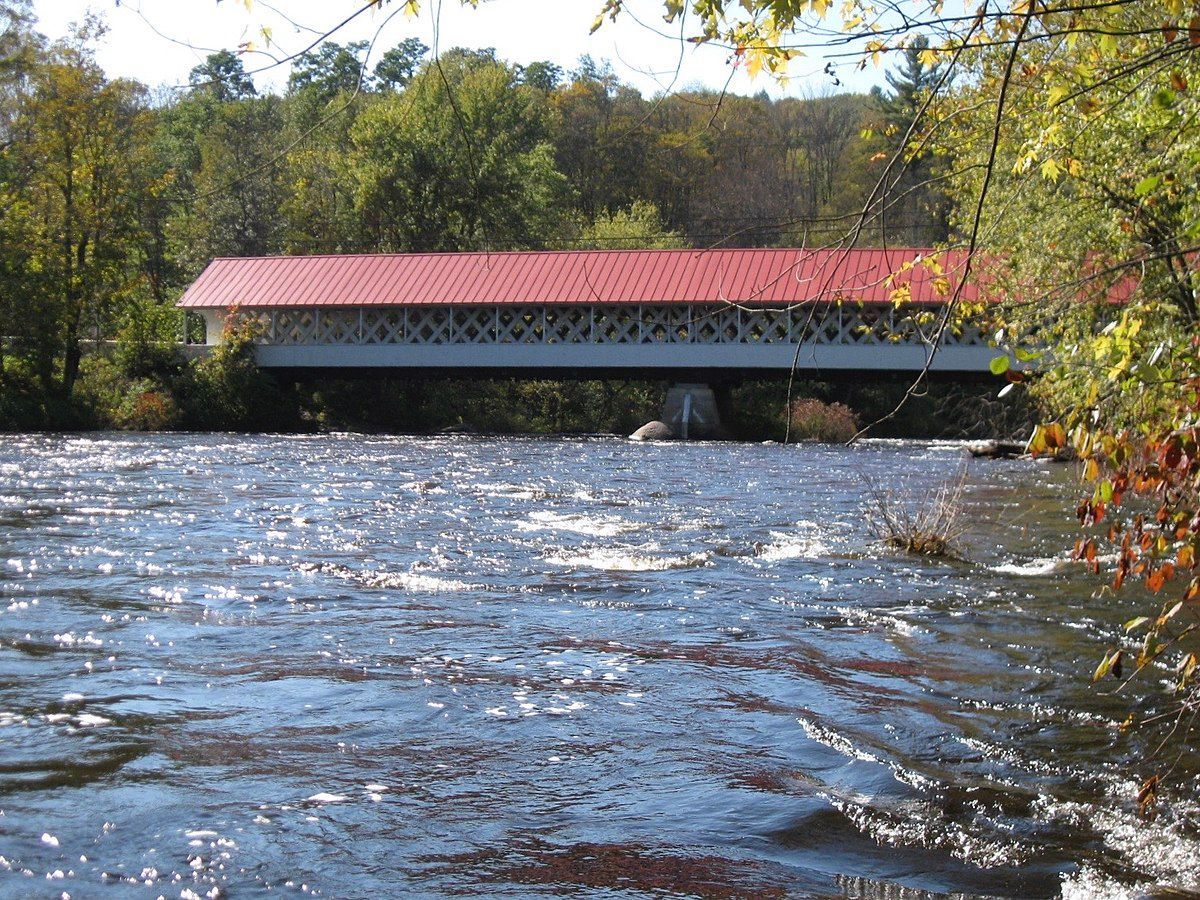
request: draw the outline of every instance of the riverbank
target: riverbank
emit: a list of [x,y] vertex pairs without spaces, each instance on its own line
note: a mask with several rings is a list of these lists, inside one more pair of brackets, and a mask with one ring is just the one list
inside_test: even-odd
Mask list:
[[[354,379],[327,378],[284,383],[254,367],[246,348],[235,346],[200,361],[184,361],[171,347],[148,344],[86,357],[70,399],[10,364],[0,383],[0,431],[180,431],[432,433],[448,430],[501,434],[629,433],[659,416],[670,382],[654,380],[625,381],[375,377]],[[872,436],[964,439],[1027,437],[1034,418],[1031,410],[1012,400],[997,400],[995,383],[981,379],[966,382],[936,381],[905,405],[904,414],[872,428]],[[787,383],[782,379],[714,385],[727,436],[743,440],[782,440],[786,431]],[[890,414],[911,383],[908,375],[864,381],[796,381],[791,399],[843,405],[864,425]],[[820,437],[800,429],[791,438]]]

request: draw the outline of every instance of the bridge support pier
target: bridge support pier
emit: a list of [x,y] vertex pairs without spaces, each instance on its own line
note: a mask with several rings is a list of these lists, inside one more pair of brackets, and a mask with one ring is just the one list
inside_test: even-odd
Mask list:
[[662,421],[670,426],[676,437],[683,439],[703,439],[720,437],[724,433],[714,392],[706,383],[679,383],[671,387],[667,392],[663,408]]

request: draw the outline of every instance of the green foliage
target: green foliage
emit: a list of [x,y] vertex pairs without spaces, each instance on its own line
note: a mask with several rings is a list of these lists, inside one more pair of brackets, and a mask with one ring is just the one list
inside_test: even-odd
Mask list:
[[24,360],[7,360],[3,380],[0,384],[0,432],[35,431],[54,427],[57,421],[49,406],[53,402],[42,388]]
[[244,99],[255,96],[257,92],[252,80],[246,72],[240,57],[228,50],[220,50],[209,55],[203,63],[192,68],[189,77],[189,83],[198,91],[210,97],[218,103]]
[[429,48],[417,38],[410,37],[384,53],[374,70],[375,83],[381,88],[401,89],[407,85],[421,65],[421,61],[429,52]]
[[211,123],[198,142],[199,166],[193,176],[196,193],[190,216],[180,221],[181,232],[190,237],[186,253],[193,261],[191,268],[198,270],[212,257],[266,255],[279,250],[281,224],[279,209],[285,197],[281,180],[280,137],[283,123],[279,98],[265,97],[228,102],[218,107]]
[[190,426],[203,430],[230,430],[265,431],[286,430],[297,418],[294,399],[285,395],[274,378],[259,369],[254,360],[254,350],[258,337],[257,325],[252,319],[240,317],[235,310],[228,318],[221,341],[209,354],[188,371],[188,381],[183,387],[183,416]]
[[645,121],[649,111],[637,93],[615,87],[611,79],[578,74],[570,84],[548,96],[547,100],[555,119],[555,163],[577,195],[577,205],[589,221],[605,209],[627,207],[639,198],[653,199],[646,187],[648,166],[671,164],[658,161],[651,152],[658,129],[638,127],[639,120]]
[[567,184],[554,165],[544,101],[536,91],[518,85],[514,69],[473,56],[463,54],[425,67],[402,96],[381,96],[362,113],[352,131],[348,168],[355,187],[355,206],[373,246],[393,250],[456,250],[481,247],[514,248],[542,246],[556,229]]
[[635,201],[628,209],[618,210],[612,213],[601,212],[592,224],[583,230],[577,244],[581,248],[610,249],[675,249],[685,247],[687,241],[677,232],[666,229],[654,204],[644,201]]
[[132,293],[126,262],[141,234],[139,200],[149,188],[146,152],[150,125],[143,89],[128,82],[107,80],[88,47],[95,35],[85,29],[37,54],[18,92],[12,128],[17,138],[4,147],[4,180],[0,184],[0,209],[5,210],[3,228],[16,243],[5,254],[18,283],[33,290],[23,297],[28,308],[10,311],[10,317],[22,320],[21,351],[29,359],[45,390],[56,390],[68,401],[80,366],[82,333],[101,327],[115,305]]
[[548,94],[558,89],[564,77],[565,73],[561,67],[549,61],[535,61],[527,65],[520,67],[520,77],[521,83],[537,89]]
[[301,54],[294,62],[288,82],[288,92],[293,94],[307,92],[324,102],[328,102],[340,93],[357,91],[366,78],[363,61],[369,46],[368,41],[358,41],[343,45],[326,39],[315,49]]
[[880,91],[873,94],[884,115],[884,124],[895,132],[905,133],[917,120],[921,109],[930,98],[944,73],[944,65],[938,61],[928,62],[925,55],[929,47],[929,39],[923,35],[919,35],[903,48],[900,65],[894,70],[887,73],[885,78],[892,92],[889,96]]
[[183,367],[183,360],[177,343],[182,323],[182,314],[180,310],[151,301],[139,301],[130,304],[125,311],[122,324],[117,334],[116,364],[125,376],[134,379],[152,379],[161,384],[169,384],[178,377]]

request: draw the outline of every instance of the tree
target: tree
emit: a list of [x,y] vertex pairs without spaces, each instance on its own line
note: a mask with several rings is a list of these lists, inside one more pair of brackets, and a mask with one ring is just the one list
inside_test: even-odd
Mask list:
[[[971,134],[994,134],[995,164],[981,212],[982,229],[1005,260],[987,273],[1014,300],[1003,309],[1005,334],[1027,357],[1044,360],[1045,374],[1029,386],[1051,421],[1035,435],[1034,449],[1045,452],[1069,446],[1084,460],[1083,473],[1091,489],[1078,508],[1083,534],[1075,552],[1099,573],[1105,543],[1115,552],[1107,573],[1115,590],[1132,581],[1162,597],[1126,623],[1130,638],[1115,644],[1096,669],[1098,677],[1140,672],[1173,679],[1175,698],[1145,697],[1129,721],[1181,726],[1200,706],[1196,679],[1200,617],[1200,468],[1197,464],[1200,373],[1199,201],[1194,187],[1200,179],[1200,105],[1190,86],[1200,80],[1200,31],[1184,39],[1161,27],[1163,9],[1148,4],[1113,11],[1071,40],[1035,42],[1011,70],[1001,50],[984,48],[968,58],[969,85],[935,107],[934,119],[960,151],[958,195],[980,197],[991,151]],[[995,98],[1004,84],[1007,117],[998,133],[976,105]],[[970,227],[973,209],[963,202],[957,211],[963,228]],[[1141,800],[1151,800],[1159,783],[1153,777],[1144,784]]]
[[478,48],[453,47],[441,54],[437,60],[437,64],[448,71],[460,72],[482,67],[498,65],[502,64],[496,55],[496,51],[494,47]]
[[926,100],[939,84],[944,68],[941,62],[928,62],[929,40],[925,35],[918,35],[902,49],[900,66],[885,73],[885,80],[893,91],[889,94],[877,89],[872,92],[884,116],[885,124],[895,132],[904,135],[917,119]]
[[187,231],[189,238],[186,254],[194,260],[190,268],[197,270],[211,258],[217,256],[257,256],[277,252],[283,223],[280,209],[285,197],[280,183],[282,166],[280,136],[283,125],[279,98],[265,97],[226,103],[219,108],[216,121],[199,140],[201,163],[195,177],[195,200]]
[[880,139],[861,135],[871,119],[870,99],[861,95],[841,94],[817,94],[798,99],[786,98],[775,103],[773,111],[787,155],[782,185],[789,195],[791,221],[781,237],[781,243],[788,245],[822,245],[838,241],[866,207],[873,213],[860,239],[865,243],[879,243],[899,236],[881,226],[876,215],[880,204],[868,204],[869,189],[878,176],[878,167],[870,158],[883,149]]
[[666,229],[656,208],[651,202],[637,201],[626,210],[619,210],[610,214],[603,211],[592,224],[584,229],[576,245],[581,248],[610,249],[676,249],[686,247],[686,242],[679,233]]
[[351,134],[352,147],[348,163],[355,188],[355,204],[372,245],[381,249],[418,251],[538,247],[552,234],[567,194],[564,179],[555,168],[547,136],[546,110],[538,93],[518,84],[514,69],[461,53],[426,66],[402,96],[383,95],[363,111]]
[[521,83],[537,89],[549,94],[556,90],[562,81],[565,73],[561,67],[549,61],[535,61],[519,68]]
[[241,58],[228,50],[222,50],[209,55],[203,63],[196,66],[190,71],[189,82],[196,90],[206,93],[219,102],[226,102],[255,96],[257,92],[252,80],[245,71]]
[[553,133],[556,165],[564,174],[578,195],[580,209],[589,220],[607,209],[627,206],[639,198],[646,197],[645,176],[654,128],[646,126],[646,104],[636,91],[618,88],[612,83],[580,75],[569,85],[554,92],[548,98],[554,112]]
[[385,52],[374,70],[375,81],[379,87],[395,90],[406,86],[420,67],[423,59],[429,52],[429,48],[417,38],[411,37]]
[[[138,201],[145,187],[149,124],[144,91],[132,82],[107,80],[88,47],[97,30],[89,23],[71,39],[55,43],[31,75],[30,92],[19,113],[18,128],[24,132],[16,153],[24,180],[16,192],[27,224],[30,256],[36,259],[42,301],[32,335],[36,367],[46,390],[56,386],[61,395],[69,398],[78,375],[84,329],[101,329],[108,309],[133,288],[126,260],[139,228]],[[61,359],[56,385],[52,382],[54,359]]]
[[27,67],[31,50],[35,43],[31,34],[31,25],[33,18],[29,0],[0,0],[0,80],[9,81]]
[[[379,98],[360,98],[361,102],[335,108],[333,112],[318,116],[306,94],[285,99],[281,110],[285,120],[282,142],[287,149],[281,175],[283,234],[283,250],[288,253],[322,253],[353,252],[371,248],[370,238],[364,233],[362,217],[356,209],[355,184],[347,157],[352,144],[351,135],[364,108],[380,102]],[[381,97],[397,97],[393,92],[384,92]]]
[[945,66],[929,56],[929,39],[919,34],[903,48],[900,66],[884,76],[892,90],[890,94],[875,88],[872,95],[883,118],[883,130],[890,154],[905,156],[905,165],[895,167],[881,204],[881,217],[885,224],[896,222],[890,230],[911,246],[922,247],[931,246],[948,240],[949,201],[945,193],[935,184],[935,176],[944,168],[928,149],[915,144],[908,146],[910,130],[919,122],[923,108],[943,79]]
[[363,60],[370,44],[365,41],[357,41],[344,45],[325,40],[317,49],[301,54],[294,62],[288,82],[289,95],[307,91],[326,103],[341,92],[352,92],[362,87],[369,87]]
[[30,30],[31,15],[28,2],[5,0],[0,5],[0,383],[4,378],[8,348],[3,338],[22,335],[29,324],[29,317],[22,308],[33,294],[34,288],[28,250],[30,242],[20,187],[24,180],[23,167],[15,144],[19,139],[20,104],[28,85],[28,77],[39,43]]
[[674,175],[671,193],[688,198],[686,217],[688,236],[701,247],[729,237],[739,246],[761,246],[776,243],[780,224],[788,221],[794,213],[794,192],[788,176],[787,143],[770,100],[696,92],[678,95],[668,103],[684,122],[682,139],[676,141],[667,163]]

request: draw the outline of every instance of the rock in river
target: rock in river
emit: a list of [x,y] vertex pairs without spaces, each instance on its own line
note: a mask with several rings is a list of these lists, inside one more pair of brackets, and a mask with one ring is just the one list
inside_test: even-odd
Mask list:
[[663,422],[655,420],[644,425],[630,435],[630,440],[641,441],[656,441],[673,439],[675,436],[673,431],[668,425]]
[[966,447],[971,456],[995,459],[1016,459],[1026,454],[1026,447],[1024,443],[994,440],[970,442]]

